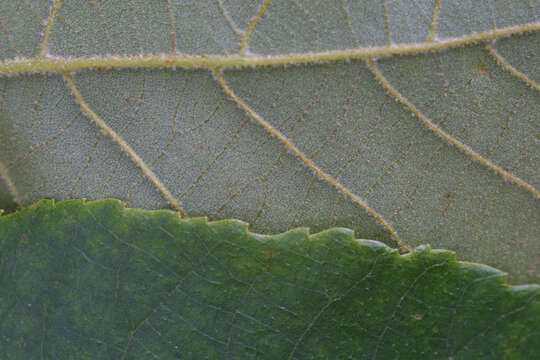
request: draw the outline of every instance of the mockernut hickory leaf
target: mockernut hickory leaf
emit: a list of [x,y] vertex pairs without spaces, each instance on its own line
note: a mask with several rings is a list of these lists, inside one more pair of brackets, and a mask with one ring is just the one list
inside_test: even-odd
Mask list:
[[184,216],[207,216],[211,219],[237,218],[249,223],[252,231],[270,234],[305,225],[316,232],[334,226],[353,228],[360,237],[378,240],[406,250],[425,243],[456,251],[459,259],[487,263],[510,273],[511,282],[540,281],[539,85],[540,23],[537,18],[538,0],[447,1],[441,0],[398,1],[252,0],[92,0],[18,1],[0,0],[0,193],[0,207],[10,211],[47,197],[56,199],[116,197],[131,206],[149,209],[174,208]]
[[248,232],[247,224],[232,219],[208,223],[204,218],[179,220],[177,213],[166,210],[151,211],[125,208],[119,200],[104,200],[88,203],[72,200],[56,204],[47,199],[18,213],[0,217],[0,287],[4,294],[0,299],[0,355],[6,359],[202,359],[487,359],[535,359],[540,352],[540,289],[537,285],[507,286],[504,273],[484,265],[457,262],[453,252],[420,247],[405,256],[377,241],[355,240],[351,230],[337,228],[312,235],[303,227],[280,235],[262,236]]

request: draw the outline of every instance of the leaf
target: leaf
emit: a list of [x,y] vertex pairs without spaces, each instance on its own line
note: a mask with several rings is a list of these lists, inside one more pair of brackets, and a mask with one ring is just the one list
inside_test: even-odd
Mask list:
[[0,217],[0,259],[1,269],[0,327],[3,358],[83,358],[93,359],[184,358],[255,358],[282,359],[319,358],[422,359],[445,358],[533,359],[540,351],[540,287],[534,285],[514,287],[504,284],[505,275],[498,270],[479,264],[456,262],[454,253],[421,246],[405,256],[379,242],[367,240],[354,240],[352,231],[341,227],[310,236],[304,227],[280,235],[263,236],[247,232],[247,224],[232,219],[209,223],[202,218],[179,221],[175,212],[125,209],[120,201],[108,200],[85,203],[79,199],[56,204],[48,200],[11,215]]
[[410,249],[424,243],[456,251],[460,259],[486,263],[509,272],[512,282],[540,281],[539,133],[538,68],[539,23],[535,12],[536,2],[524,1],[321,1],[160,0],[107,1],[101,0],[10,1],[0,0],[0,164],[0,206],[11,211],[46,197],[55,199],[116,197],[132,206],[150,209],[175,208],[190,216],[206,215],[211,219],[238,218],[248,222],[253,231],[270,234],[305,225],[317,231],[333,226],[351,227],[359,236]]

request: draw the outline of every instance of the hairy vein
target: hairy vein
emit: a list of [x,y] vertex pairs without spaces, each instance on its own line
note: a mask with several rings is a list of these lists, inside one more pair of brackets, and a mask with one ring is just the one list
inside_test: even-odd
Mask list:
[[398,54],[407,54],[433,52],[483,41],[491,41],[506,36],[540,30],[540,22],[521,25],[476,33],[449,39],[407,44],[396,44],[373,47],[363,47],[351,49],[320,52],[296,53],[272,56],[230,55],[208,55],[198,56],[174,54],[167,55],[127,56],[113,56],[81,58],[45,58],[17,59],[0,62],[0,76],[30,73],[68,73],[88,69],[156,68],[198,68],[213,69],[289,65],[312,63],[320,63],[343,60],[374,58]]
[[19,194],[13,182],[10,177],[6,168],[2,162],[0,160],[0,176],[4,181],[7,186],[9,191],[12,196],[18,207],[22,209],[23,207],[23,203]]
[[42,38],[39,51],[39,56],[43,57],[47,55],[48,49],[48,44],[50,36],[51,31],[53,26],[54,20],[62,4],[63,0],[54,0],[52,5],[50,9],[49,15],[45,26],[43,32]]
[[219,70],[213,70],[213,74],[217,81],[221,86],[228,97],[232,100],[243,110],[248,114],[248,116],[264,128],[273,136],[277,138],[285,147],[289,151],[295,155],[298,159],[315,173],[318,177],[334,186],[342,194],[361,206],[373,217],[381,224],[402,249],[408,251],[409,249],[401,240],[396,232],[390,224],[381,215],[368,205],[366,201],[362,199],[321,169],[299,149],[288,139],[252,109],[232,91],[222,74]]
[[540,91],[540,85],[538,84],[523,73],[510,64],[505,58],[501,56],[493,46],[493,42],[489,42],[486,46],[490,54],[497,62],[501,66],[506,70],[535,89]]
[[531,185],[516,176],[496,165],[488,159],[477,153],[470,147],[444,131],[444,130],[429,119],[415,106],[396,89],[389,82],[379,70],[372,59],[368,59],[367,62],[368,66],[380,83],[390,94],[409,109],[417,117],[421,120],[424,125],[447,142],[453,145],[470,156],[475,160],[487,167],[493,170],[507,180],[520,186],[532,194],[536,198],[540,198],[540,192]]
[[264,0],[264,1],[256,13],[251,20],[246,30],[242,35],[238,53],[240,55],[246,55],[248,43],[257,25],[264,15],[266,11],[271,4],[272,0]]
[[434,9],[431,24],[430,22],[429,33],[427,39],[427,41],[433,41],[435,40],[437,27],[442,3],[443,0],[437,0]]
[[100,129],[112,138],[114,142],[118,144],[121,148],[136,164],[151,181],[173,207],[179,212],[181,217],[186,217],[186,214],[178,202],[155,174],[127,143],[112,129],[87,105],[83,97],[80,93],[71,74],[64,74],[64,77],[70,90],[71,90],[81,109],[88,117],[98,125]]

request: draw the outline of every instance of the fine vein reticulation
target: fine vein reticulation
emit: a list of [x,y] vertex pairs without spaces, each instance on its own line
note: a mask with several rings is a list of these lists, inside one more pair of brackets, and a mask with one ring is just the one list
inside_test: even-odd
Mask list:
[[[245,30],[238,29],[228,14],[222,2],[218,0],[219,7],[233,30],[240,39],[240,44],[236,55],[213,55],[199,56],[181,55],[176,52],[176,38],[174,30],[171,1],[167,1],[171,20],[171,39],[174,53],[167,55],[115,56],[74,58],[65,58],[48,55],[48,43],[55,18],[64,1],[54,0],[44,27],[38,56],[29,59],[21,58],[0,62],[0,76],[18,75],[30,73],[58,73],[63,74],[67,84],[83,111],[126,152],[168,201],[183,216],[187,216],[179,202],[163,184],[158,177],[120,136],[113,131],[87,104],[78,90],[71,74],[77,71],[93,69],[160,68],[209,69],[227,96],[235,102],[254,120],[272,135],[276,137],[296,156],[322,179],[333,185],[341,193],[360,205],[377,220],[404,250],[409,249],[400,239],[390,223],[364,200],[346,188],[316,165],[299,149],[283,135],[254,111],[249,105],[237,96],[224,79],[221,70],[231,68],[296,65],[355,59],[364,59],[375,76],[392,96],[401,102],[422,121],[425,126],[439,135],[446,141],[454,145],[485,166],[490,168],[507,180],[519,185],[537,198],[540,198],[540,192],[531,185],[496,165],[436,126],[390,84],[376,66],[376,58],[386,56],[433,52],[480,42],[486,42],[488,51],[502,67],[527,84],[539,91],[539,85],[508,63],[493,47],[493,42],[502,37],[540,30],[540,22],[525,24],[465,35],[460,37],[445,39],[436,39],[436,32],[442,0],[437,1],[434,9],[427,39],[423,42],[407,44],[392,44],[387,22],[387,45],[371,47],[358,47],[353,49],[268,56],[249,55],[248,43],[257,25],[271,4],[272,0],[264,0],[258,8]],[[23,206],[20,196],[5,167],[0,162],[0,176],[5,182],[19,207]],[[386,2],[384,2],[385,16],[386,12]]]
[[409,250],[406,244],[402,242],[393,227],[377,212],[367,204],[367,202],[359,197],[321,169],[316,165],[288,139],[276,129],[273,127],[236,95],[231,89],[222,75],[219,70],[213,70],[213,74],[229,98],[239,105],[249,116],[269,132],[273,136],[277,138],[288,150],[294,154],[319,177],[332,185],[342,193],[353,201],[359,204],[385,228],[392,237],[400,246],[404,250]]
[[139,167],[142,171],[152,182],[174,208],[179,212],[181,217],[186,217],[186,215],[179,203],[156,175],[125,141],[100,118],[86,103],[83,97],[78,90],[73,77],[69,74],[65,74],[64,77],[69,87],[80,106],[82,111],[90,117],[100,128],[103,131],[112,138],[114,142],[118,144],[122,149]]
[[516,176],[494,164],[489,160],[476,152],[472,149],[444,131],[438,126],[431,121],[421,112],[397,90],[396,90],[377,68],[373,60],[367,60],[368,66],[376,77],[389,93],[406,106],[417,118],[421,120],[424,125],[443,139],[466,153],[474,159],[478,161],[485,166],[493,170],[507,180],[512,182],[522,187],[526,190],[533,194],[536,198],[540,198],[540,192],[532,186]]

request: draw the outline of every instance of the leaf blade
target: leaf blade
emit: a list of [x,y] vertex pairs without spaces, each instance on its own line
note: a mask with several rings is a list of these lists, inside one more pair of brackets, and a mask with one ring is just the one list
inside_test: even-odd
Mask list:
[[[457,251],[463,259],[485,262],[508,271],[514,281],[539,281],[538,262],[531,254],[539,253],[538,202],[503,182],[500,176],[471,162],[410,119],[410,111],[396,106],[359,60],[350,63],[336,61],[393,55],[376,61],[387,81],[430,121],[511,179],[516,177],[537,190],[537,93],[526,88],[518,75],[505,73],[487,49],[472,43],[496,40],[494,48],[533,82],[538,75],[535,58],[539,24],[530,3],[493,2],[492,6],[432,1],[406,2],[343,3],[311,2],[264,2],[268,8],[223,0],[190,4],[171,1],[96,2],[56,1],[51,11],[46,3],[17,5],[1,2],[3,29],[17,36],[0,38],[0,72],[5,75],[52,70],[52,76],[2,77],[0,97],[0,159],[24,206],[47,196],[57,199],[117,197],[135,206],[155,209],[169,206],[154,188],[159,183],[193,215],[209,215],[214,219],[234,217],[251,222],[253,230],[272,234],[301,224],[317,231],[336,225],[353,228],[363,236],[395,245],[390,235],[359,206],[342,198],[342,193],[321,182],[267,132],[250,123],[243,111],[236,109],[206,71],[171,71],[177,67],[214,68],[255,65],[257,69],[225,70],[224,75],[235,93],[270,125],[291,139],[293,145],[380,215],[409,247],[428,242]],[[127,144],[159,181],[148,182],[117,145],[88,123],[58,73],[86,69],[73,75],[86,104]],[[3,209],[16,207],[5,183],[0,188]],[[268,70],[264,65],[305,63],[305,67]],[[41,24],[46,29],[42,39],[35,29]],[[247,51],[243,57],[235,54],[239,47]],[[108,66],[119,67],[122,71],[105,71]],[[24,58],[13,58],[17,48]],[[149,71],[132,68],[149,65]],[[420,51],[422,55],[398,56]]]
[[260,358],[357,355],[381,358],[415,355],[419,359],[439,356],[503,358],[507,354],[526,357],[538,352],[538,329],[540,290],[538,286],[509,287],[502,272],[482,265],[456,262],[454,253],[421,247],[404,257],[379,242],[354,239],[351,230],[335,229],[313,235],[300,228],[274,237],[248,233],[246,224],[230,220],[208,223],[203,219],[180,220],[174,212],[127,209],[116,199],[86,203],[76,200],[55,204],[51,201],[44,201],[23,211],[0,218],[1,253],[3,266],[2,288],[10,290],[2,303],[2,329],[10,329],[2,347],[12,357],[27,358],[39,354],[61,358],[75,354],[81,357],[119,358],[193,356],[201,353]]

